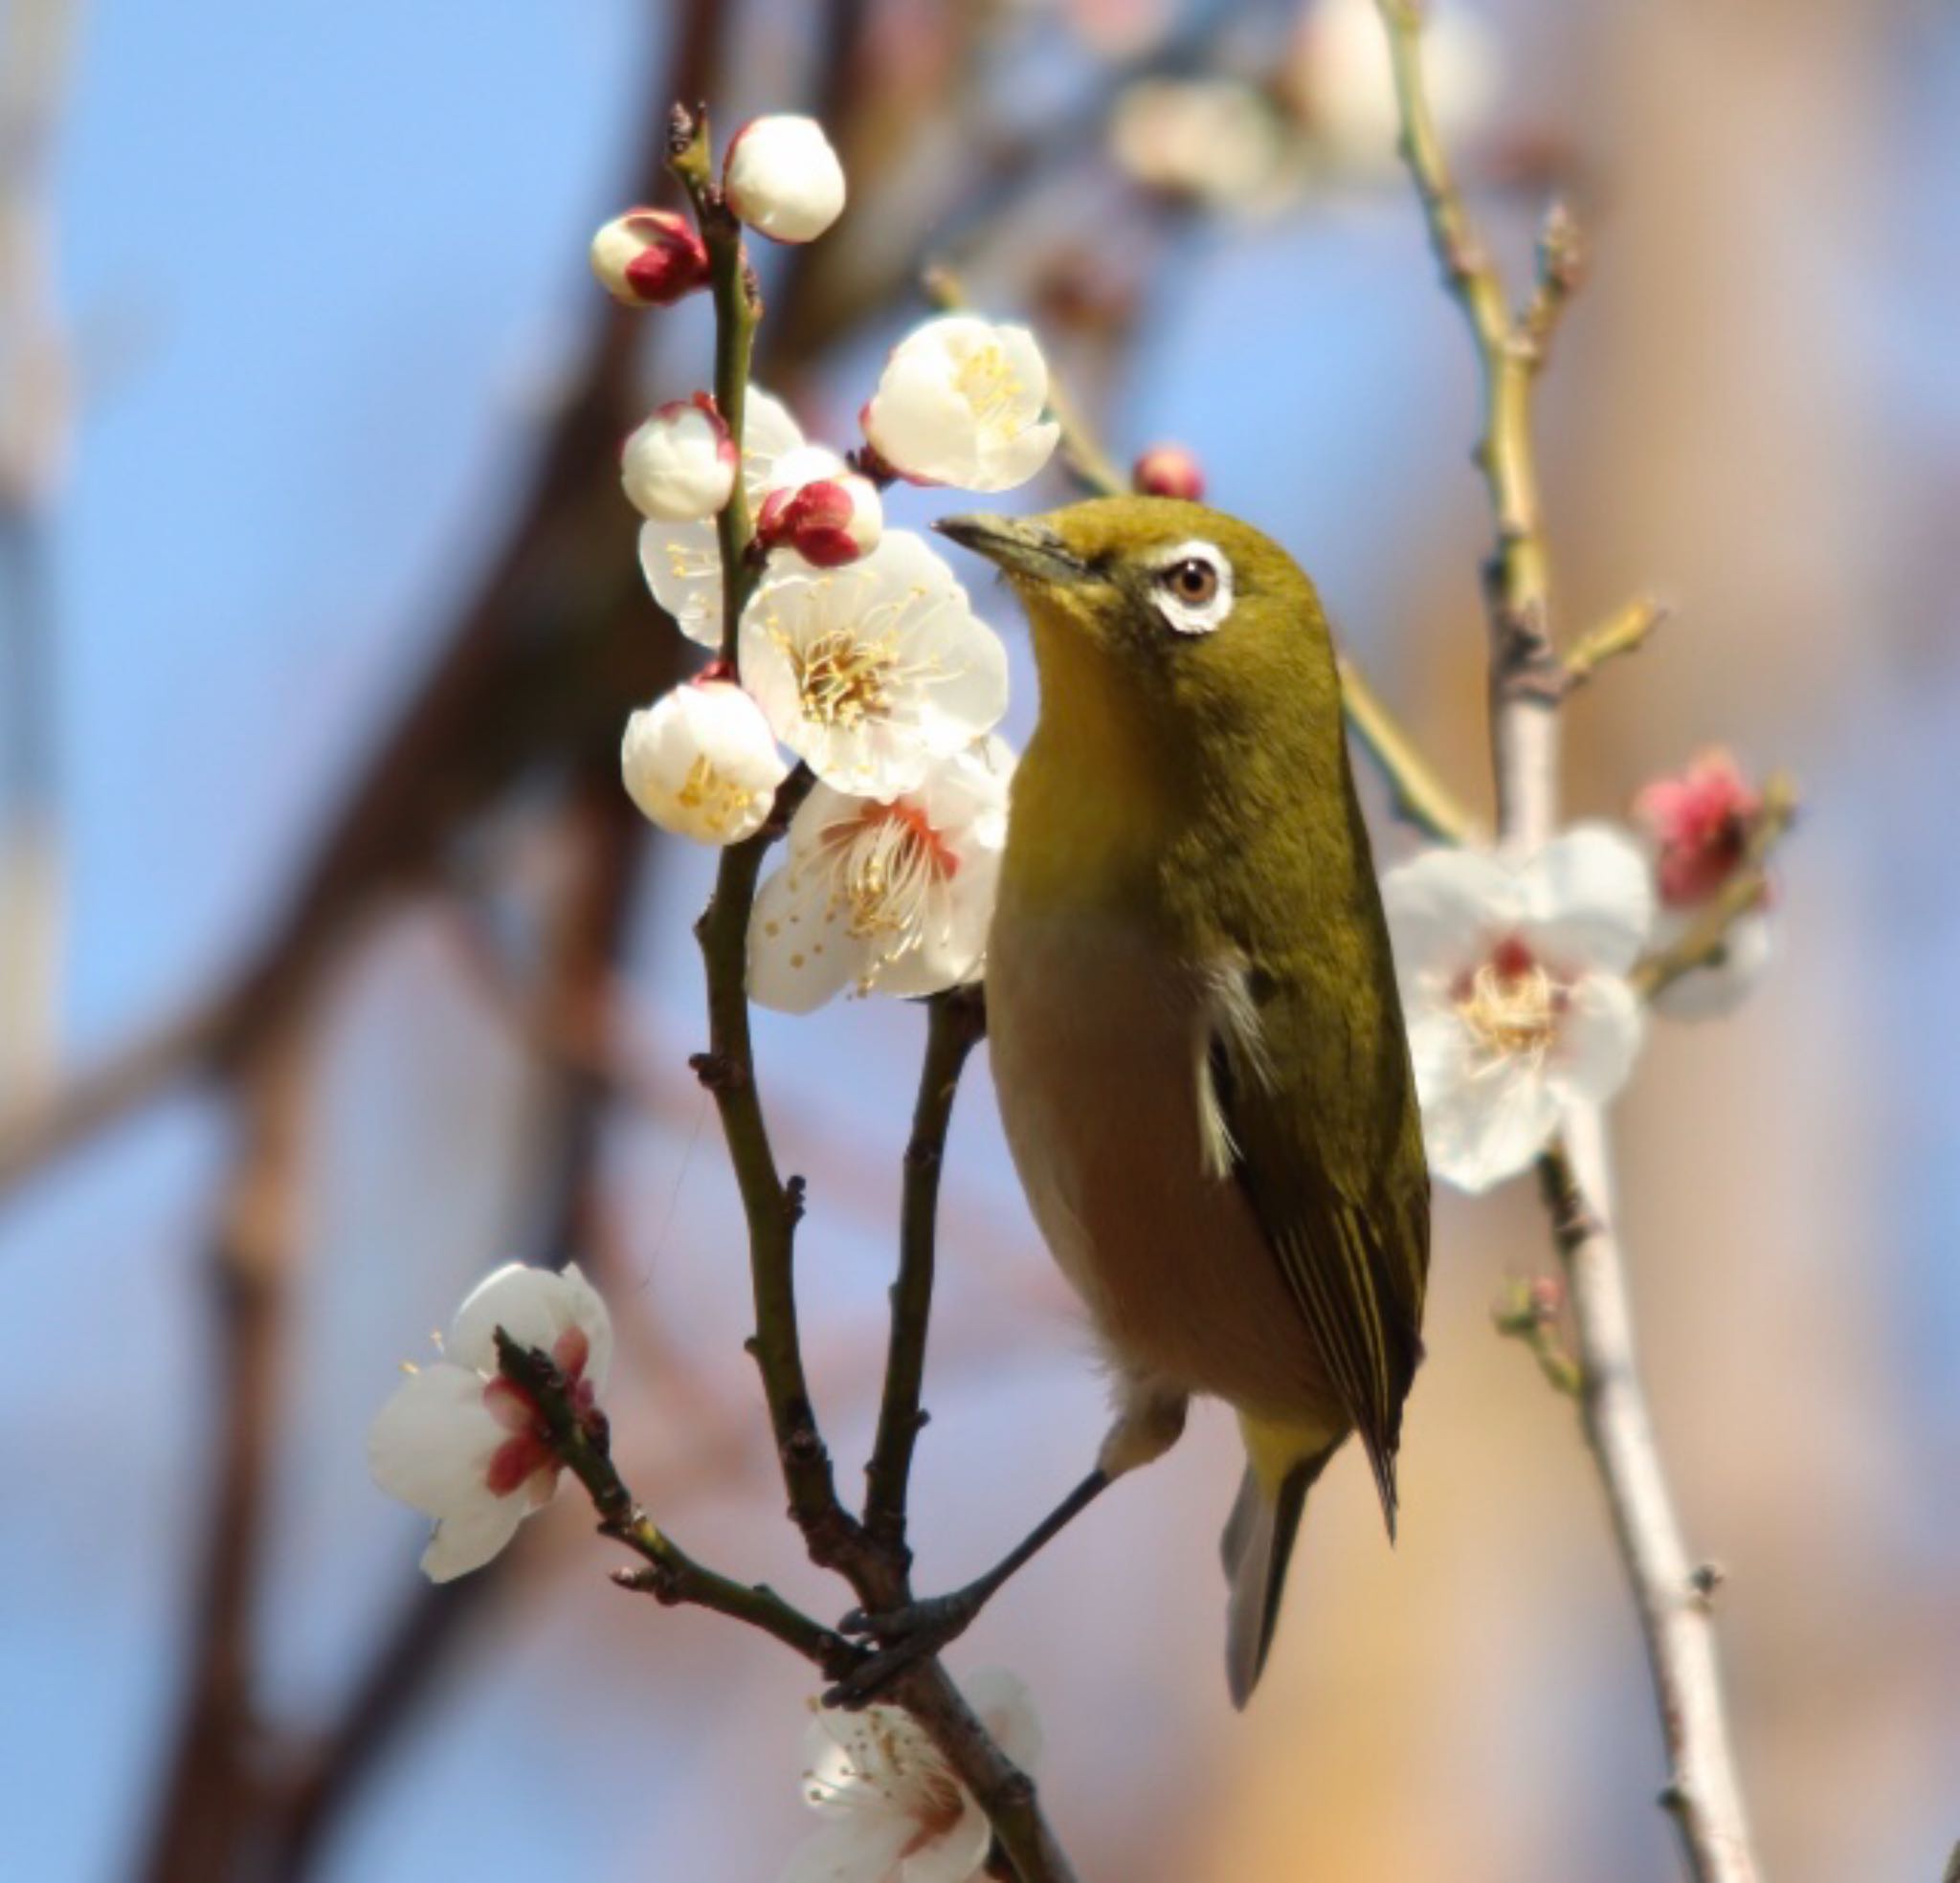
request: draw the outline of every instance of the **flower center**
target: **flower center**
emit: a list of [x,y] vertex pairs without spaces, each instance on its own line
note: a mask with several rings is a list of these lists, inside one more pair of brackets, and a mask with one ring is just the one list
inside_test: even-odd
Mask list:
[[1002,432],[1011,428],[1021,402],[1023,385],[1009,365],[1001,347],[990,343],[970,354],[958,369],[954,382],[957,391],[967,403],[977,424],[984,430]]
[[835,853],[836,893],[846,913],[848,931],[856,941],[888,941],[883,959],[891,960],[918,945],[923,934],[928,894],[958,873],[958,861],[919,809],[902,804],[866,806],[859,819],[836,826],[828,839]]
[[835,629],[823,631],[799,648],[790,648],[805,715],[826,725],[853,728],[890,710],[889,682],[899,663],[888,646],[865,640],[846,630]]
[[702,811],[709,826],[716,831],[726,831],[739,824],[749,809],[755,794],[732,781],[703,754],[694,758],[677,795],[680,807]]
[[[484,1385],[483,1404],[509,1435],[494,1451],[485,1472],[485,1486],[495,1496],[503,1497],[517,1494],[542,1470],[554,1483],[559,1465],[540,1408],[529,1392],[501,1374]],[[590,1356],[590,1341],[584,1331],[574,1326],[562,1334],[552,1347],[552,1356],[570,1389],[574,1408],[583,1415],[595,1404],[594,1387],[583,1377]]]
[[1522,941],[1514,937],[1501,942],[1486,960],[1454,988],[1454,1007],[1488,1064],[1514,1056],[1543,1057],[1555,1042],[1568,1002],[1568,991]]

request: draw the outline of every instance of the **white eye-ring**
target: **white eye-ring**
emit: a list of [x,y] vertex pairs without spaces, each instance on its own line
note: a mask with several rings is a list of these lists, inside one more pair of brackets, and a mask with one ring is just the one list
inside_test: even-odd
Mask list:
[[1232,565],[1221,550],[1210,542],[1192,539],[1161,552],[1152,562],[1154,598],[1160,613],[1174,631],[1191,636],[1214,632],[1230,615],[1234,599]]

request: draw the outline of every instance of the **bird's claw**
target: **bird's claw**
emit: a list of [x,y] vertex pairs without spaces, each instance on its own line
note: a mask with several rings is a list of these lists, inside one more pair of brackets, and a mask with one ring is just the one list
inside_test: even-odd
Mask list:
[[824,1705],[856,1711],[879,1699],[896,1679],[958,1637],[972,1622],[985,1600],[965,1590],[918,1601],[873,1616],[858,1608],[850,1612],[837,1624],[840,1634],[877,1645],[854,1670],[828,1689],[822,1696]]

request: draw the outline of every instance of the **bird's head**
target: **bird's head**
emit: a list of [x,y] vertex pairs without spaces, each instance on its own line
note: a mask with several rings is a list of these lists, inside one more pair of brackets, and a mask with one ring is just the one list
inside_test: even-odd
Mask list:
[[1085,501],[1033,519],[964,514],[938,522],[941,533],[999,565],[1029,613],[1041,677],[1044,713],[1071,720],[1115,713],[1162,737],[1203,739],[1210,728],[1241,728],[1278,709],[1294,721],[1338,712],[1338,694],[1325,622],[1312,585],[1287,553],[1256,528],[1216,510],[1171,498],[1127,496]]

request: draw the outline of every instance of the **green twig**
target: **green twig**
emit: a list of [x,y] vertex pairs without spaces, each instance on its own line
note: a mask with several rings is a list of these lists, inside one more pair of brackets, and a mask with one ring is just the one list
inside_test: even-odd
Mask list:
[[1570,692],[1588,682],[1600,667],[1614,659],[1637,652],[1673,611],[1667,604],[1648,595],[1637,596],[1580,636],[1562,661],[1564,689]]

